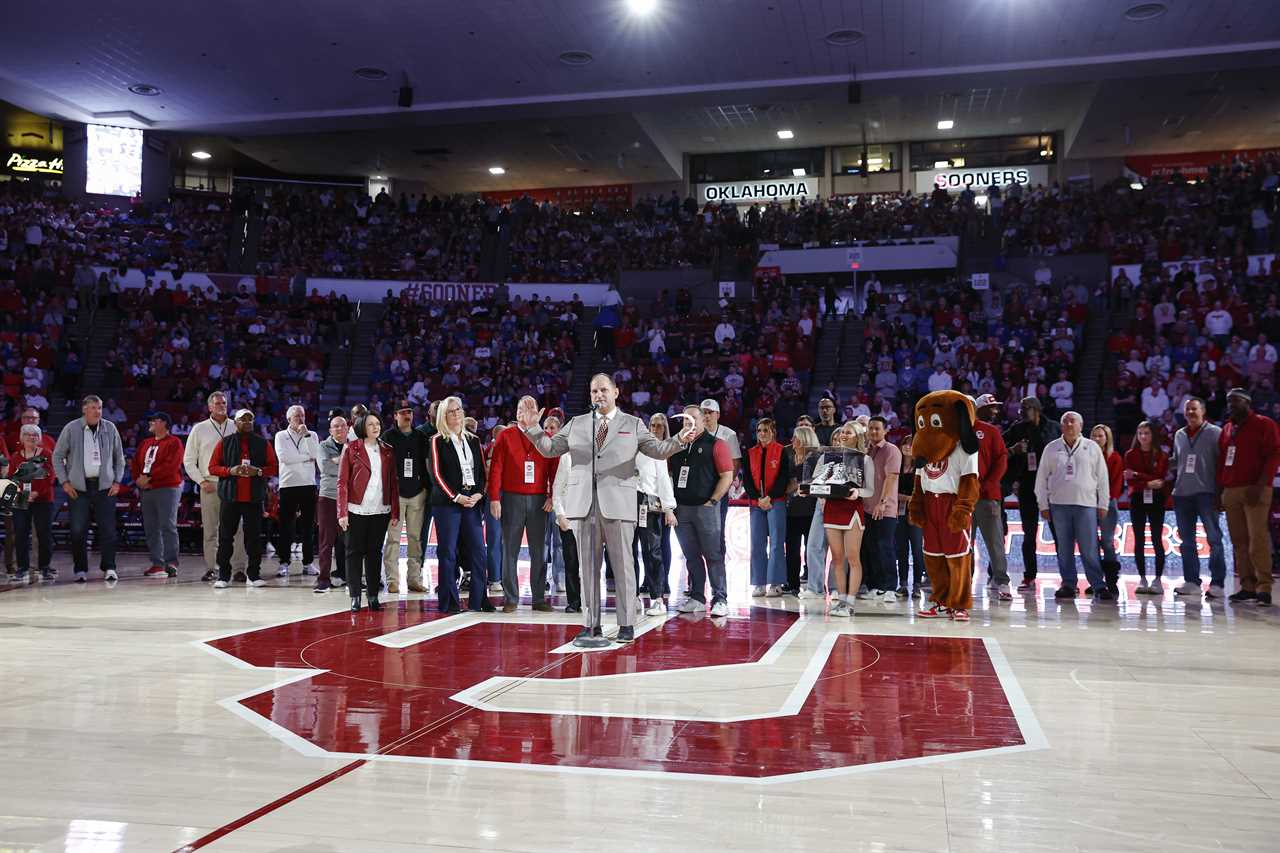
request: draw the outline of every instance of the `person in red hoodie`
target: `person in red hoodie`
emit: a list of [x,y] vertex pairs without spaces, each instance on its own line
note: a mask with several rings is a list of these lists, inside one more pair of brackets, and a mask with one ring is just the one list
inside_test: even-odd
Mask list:
[[1280,430],[1271,418],[1253,412],[1251,395],[1243,388],[1232,388],[1227,395],[1229,417],[1220,434],[1217,483],[1221,490],[1220,503],[1225,510],[1241,589],[1228,598],[1234,602],[1256,601],[1259,606],[1272,606],[1272,552],[1268,518],[1272,497],[1272,484],[1280,463]]
[[[1159,427],[1149,421],[1143,421],[1137,426],[1131,448],[1125,455],[1123,476],[1128,485],[1131,517],[1135,539],[1135,559],[1140,577],[1139,585],[1136,591],[1141,594],[1163,595],[1163,576],[1166,558],[1163,539],[1169,456],[1161,449],[1157,431]],[[1149,525],[1155,553],[1155,579],[1148,586],[1146,567],[1146,529]]]
[[44,456],[44,476],[22,485],[26,498],[26,507],[14,507],[13,518],[17,548],[17,563],[15,577],[18,581],[34,580],[34,575],[30,573],[30,538],[33,525],[37,536],[38,566],[43,580],[51,581],[57,577],[51,566],[52,550],[52,528],[54,475],[52,465],[52,453],[46,450],[42,443],[43,434],[39,427],[32,424],[24,424],[20,430],[20,443],[14,451],[6,456],[10,463],[9,472],[14,472],[27,460]]
[[973,526],[981,533],[988,555],[988,583],[996,588],[997,597],[1004,602],[1012,600],[1005,549],[1005,524],[1001,482],[1008,469],[1008,448],[999,429],[993,422],[1002,404],[990,394],[983,394],[975,401],[978,417],[973,426],[979,442],[978,458],[979,464],[979,497],[973,513]]
[[1099,522],[1099,540],[1101,552],[1101,563],[1106,583],[1111,592],[1118,596],[1118,583],[1120,571],[1120,565],[1115,546],[1115,533],[1118,523],[1118,497],[1122,492],[1124,484],[1124,458],[1115,449],[1114,435],[1109,425],[1100,424],[1091,429],[1090,438],[1101,448],[1108,470],[1110,500],[1106,517]]
[[[527,537],[530,559],[530,583],[533,611],[550,612],[553,608],[546,601],[546,559],[545,546],[547,518],[551,508],[551,488],[558,460],[542,456],[520,429],[503,429],[493,443],[486,487],[491,515],[500,522],[502,533],[502,584],[505,602],[502,609],[504,613],[515,612],[519,599],[518,560],[523,537]],[[536,400],[526,395],[520,402],[527,401],[537,409]]]
[[181,494],[183,460],[185,449],[181,439],[169,433],[171,418],[166,412],[154,412],[147,417],[151,435],[140,443],[132,459],[131,471],[134,481],[140,492],[144,531],[152,564],[143,574],[147,577],[176,577],[179,557],[177,517]]

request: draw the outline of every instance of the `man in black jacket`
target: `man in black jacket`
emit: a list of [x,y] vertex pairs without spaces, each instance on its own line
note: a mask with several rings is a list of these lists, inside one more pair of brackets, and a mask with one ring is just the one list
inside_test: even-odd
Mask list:
[[400,400],[395,409],[394,427],[383,433],[382,440],[395,451],[399,493],[400,521],[388,529],[384,546],[383,561],[388,593],[395,594],[399,592],[399,570],[401,523],[407,540],[407,586],[409,592],[422,593],[427,591],[423,581],[424,523],[426,503],[428,497],[426,455],[427,440],[422,431],[413,427],[413,406],[408,400]]
[[1008,479],[1013,485],[1013,490],[1017,496],[1022,528],[1023,581],[1019,584],[1018,592],[1033,591],[1037,571],[1036,542],[1038,537],[1040,510],[1035,493],[1036,476],[1045,446],[1061,435],[1059,426],[1042,416],[1042,405],[1036,397],[1026,397],[1021,402],[1021,419],[1010,427],[1003,436],[1009,451]]
[[220,576],[213,588],[227,588],[231,580],[231,557],[236,533],[242,522],[244,526],[244,542],[248,559],[247,570],[249,583],[256,587],[266,586],[259,576],[263,546],[261,533],[268,479],[278,474],[278,463],[272,443],[254,432],[254,415],[250,410],[242,409],[235,413],[236,432],[224,438],[209,463],[209,473],[219,478],[217,493],[224,506],[221,511],[216,562]]

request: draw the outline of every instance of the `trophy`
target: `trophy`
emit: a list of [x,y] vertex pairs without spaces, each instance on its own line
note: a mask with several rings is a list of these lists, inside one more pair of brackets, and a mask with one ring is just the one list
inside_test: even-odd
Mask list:
[[865,454],[849,448],[839,447],[818,447],[809,449],[805,456],[802,475],[799,481],[799,492],[801,496],[816,496],[834,498],[849,498],[856,495],[866,487],[864,462]]

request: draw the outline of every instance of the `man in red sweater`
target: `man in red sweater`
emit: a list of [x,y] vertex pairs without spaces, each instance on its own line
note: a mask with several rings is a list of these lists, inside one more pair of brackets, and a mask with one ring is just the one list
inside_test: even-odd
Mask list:
[[[519,600],[518,561],[522,540],[527,536],[531,564],[530,585],[533,601],[532,610],[548,613],[553,608],[545,601],[546,575],[545,535],[548,514],[551,509],[551,488],[558,460],[543,457],[520,429],[503,429],[494,443],[487,483],[491,514],[501,522],[503,551],[502,582],[505,601],[502,612],[515,612]],[[520,402],[527,400],[536,409],[538,404],[530,397],[523,397]]]
[[1220,434],[1217,482],[1221,492],[1220,501],[1226,512],[1240,589],[1228,598],[1234,602],[1256,601],[1259,606],[1272,606],[1272,550],[1268,519],[1272,495],[1272,484],[1280,463],[1280,431],[1274,421],[1251,410],[1251,395],[1244,388],[1233,388],[1227,395],[1229,417]]
[[135,484],[140,492],[144,529],[152,564],[143,574],[147,577],[176,577],[179,557],[177,515],[181,494],[183,460],[185,449],[181,439],[169,433],[171,418],[166,412],[155,412],[147,417],[151,435],[140,443],[132,459],[131,471]]
[[992,422],[1002,404],[989,394],[983,394],[975,401],[978,417],[974,424],[975,432],[979,440],[979,497],[973,513],[974,526],[981,534],[989,556],[988,583],[995,587],[998,598],[1003,601],[1012,601],[1005,549],[1005,527],[1001,481],[1008,469],[1008,450],[1000,431]]

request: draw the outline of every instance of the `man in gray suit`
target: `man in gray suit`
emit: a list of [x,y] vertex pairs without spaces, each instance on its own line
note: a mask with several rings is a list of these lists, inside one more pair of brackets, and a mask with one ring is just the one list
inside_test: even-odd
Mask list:
[[[607,548],[614,566],[618,642],[633,641],[636,594],[633,545],[638,513],[638,486],[637,453],[663,461],[681,451],[690,439],[687,431],[661,442],[654,437],[642,419],[620,412],[615,406],[618,390],[609,375],[599,373],[591,379],[590,394],[595,413],[575,417],[553,436],[547,436],[541,427],[542,413],[531,396],[520,399],[516,420],[539,453],[548,458],[569,454],[572,462],[564,504],[578,546],[585,628],[573,642],[585,647],[598,646],[603,635],[601,624],[601,541]],[[593,456],[596,478],[594,494],[592,479]]]

